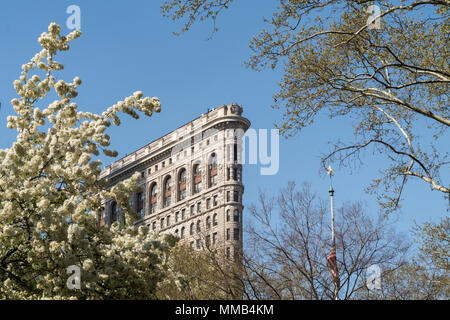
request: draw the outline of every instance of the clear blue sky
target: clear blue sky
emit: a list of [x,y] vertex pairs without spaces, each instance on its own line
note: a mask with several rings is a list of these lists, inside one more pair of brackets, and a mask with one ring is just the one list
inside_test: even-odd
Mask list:
[[[72,4],[80,5],[82,37],[72,42],[71,51],[60,54],[56,59],[66,65],[59,77],[69,82],[77,75],[84,81],[77,102],[82,110],[100,113],[107,107],[141,89],[145,95],[159,97],[162,103],[162,112],[150,118],[144,117],[137,121],[124,116],[121,126],[110,131],[113,144],[120,157],[132,152],[150,141],[195,118],[210,108],[234,102],[244,105],[244,114],[252,123],[253,129],[270,128],[282,117],[280,111],[271,109],[272,95],[277,89],[277,82],[281,76],[281,70],[257,72],[246,69],[242,64],[251,54],[248,45],[250,38],[263,28],[262,16],[269,16],[276,6],[277,1],[246,0],[237,2],[217,20],[220,30],[212,40],[207,41],[212,25],[208,22],[195,25],[191,31],[179,37],[171,34],[182,26],[162,17],[159,10],[160,1],[137,0],[129,1],[4,1],[0,8],[0,37],[1,41],[0,78],[0,148],[9,147],[15,136],[15,132],[6,128],[6,116],[14,112],[9,101],[16,96],[12,83],[20,75],[20,66],[40,50],[37,39],[52,21],[61,25],[63,33],[68,33],[66,8]],[[291,139],[280,138],[280,170],[275,176],[260,176],[258,166],[244,166],[245,204],[256,203],[258,187],[275,193],[290,180],[311,182],[314,190],[324,198],[328,196],[328,176],[319,173],[319,157],[330,149],[328,142],[352,137],[351,123],[343,119],[332,121],[324,118]],[[413,220],[420,222],[445,216],[448,203],[439,192],[433,191],[424,183],[411,179],[404,192],[403,209],[394,215],[399,219],[397,226],[400,231],[407,232],[413,225]],[[352,170],[336,170],[335,183],[337,205],[345,201],[364,200],[372,216],[380,213],[374,197],[363,192],[384,162],[383,158],[369,155],[364,159],[364,167]],[[105,159],[107,165],[111,160]]]

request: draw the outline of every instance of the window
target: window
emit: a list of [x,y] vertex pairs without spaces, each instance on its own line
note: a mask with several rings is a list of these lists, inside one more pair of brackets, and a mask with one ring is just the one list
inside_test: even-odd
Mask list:
[[226,240],[230,240],[230,229],[226,229]]
[[213,159],[212,164],[213,168],[217,168],[218,167],[217,158],[216,154],[214,152],[212,155],[212,161]]
[[190,228],[190,235],[193,235],[194,233],[194,223],[191,223]]
[[165,220],[164,218],[161,218],[160,223],[160,227],[161,229],[164,228],[164,224]]
[[181,213],[177,212],[175,214],[175,223],[178,223],[179,221],[180,214]]
[[167,217],[167,221],[166,219],[167,223],[167,227],[169,227],[171,223],[171,217],[169,214]]
[[150,188],[150,205],[151,203],[150,209],[151,213],[155,213],[157,210],[157,203],[158,201],[157,196],[158,192],[157,185],[156,183],[153,183]]
[[191,215],[194,215],[194,210],[195,206],[193,205],[191,205],[190,210]]
[[119,213],[119,208],[116,202],[114,200],[111,206],[111,223],[118,221]]
[[217,158],[216,153],[212,153],[209,158],[208,161],[208,187],[212,187],[217,185],[217,177],[218,173],[217,166],[218,168],[217,162]]
[[226,250],[226,258],[229,259],[230,259],[231,254],[231,250],[230,247],[227,247]]
[[197,205],[197,213],[200,213],[202,210],[201,202],[198,202]]
[[179,230],[177,228],[175,231],[175,234],[178,238],[179,234]]
[[213,198],[213,205],[216,206],[218,205],[218,197],[216,194]]
[[234,228],[233,233],[233,240],[239,240],[239,228]]
[[180,234],[180,238],[183,239],[185,234],[185,227],[182,227],[181,230]]
[[236,142],[234,145],[233,152],[234,150],[234,161],[235,161],[239,160],[237,159],[238,157],[238,148],[237,148],[238,146]]
[[217,219],[217,215],[218,214],[214,213],[213,218],[213,226],[217,226],[218,222]]
[[231,195],[230,191],[227,191],[226,200],[228,203],[231,199]]
[[206,202],[206,207],[207,209],[211,208],[211,198],[208,198]]
[[163,193],[164,198],[163,201],[164,207],[170,206],[171,204],[172,186],[172,181],[170,176],[168,176],[165,178],[164,189],[164,195]]
[[239,193],[238,191],[234,191],[233,197],[233,201],[235,202],[239,202]]
[[209,235],[208,234],[205,238],[205,243],[208,248],[210,247],[211,240],[211,236]]
[[178,200],[182,200],[186,198],[186,171],[184,168],[180,170],[178,177],[178,188],[179,192],[178,196]]
[[194,183],[193,189],[193,194],[201,192],[202,174],[200,166],[200,164],[195,164],[193,168],[193,185]]
[[238,172],[237,168],[233,168],[233,180],[237,181],[238,179]]
[[209,229],[210,229],[211,225],[211,218],[209,215],[206,219],[206,228]]
[[185,218],[185,209],[182,209],[181,214],[181,219],[184,220]]
[[229,222],[230,220],[230,209],[228,209],[226,213],[226,221]]
[[238,222],[239,220],[239,210],[235,209],[234,211],[233,220],[234,222]]
[[153,231],[156,230],[156,222],[153,222],[152,225],[152,229]]
[[144,205],[145,203],[144,194],[143,192],[139,192],[136,197],[137,203],[136,205],[137,213],[143,218],[145,214],[144,211]]
[[193,249],[194,249],[194,244],[193,240],[190,244],[190,248]]
[[213,233],[213,243],[214,245],[217,244],[217,232]]
[[199,233],[201,232],[201,221],[197,221],[196,231]]
[[196,245],[197,249],[201,249],[201,239],[197,239],[196,241]]

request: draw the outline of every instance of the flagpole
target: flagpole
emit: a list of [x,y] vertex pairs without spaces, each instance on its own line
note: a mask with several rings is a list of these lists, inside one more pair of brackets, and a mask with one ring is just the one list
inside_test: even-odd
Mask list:
[[334,174],[334,172],[330,165],[327,169],[327,171],[330,177],[330,187],[329,191],[330,197],[330,202],[331,220],[332,242],[332,247],[334,250],[334,262],[335,266],[334,266],[336,274],[333,278],[334,288],[333,294],[333,298],[334,300],[338,300],[338,291],[339,287],[338,282],[337,263],[336,258],[336,247],[335,234],[334,213],[333,201],[334,199],[334,190],[332,184],[332,177]]
[[334,210],[333,206],[334,190],[332,186],[332,178],[333,174],[330,174],[330,187],[329,191],[330,195],[330,201],[331,215],[331,219],[332,237],[332,245],[335,246],[335,237],[334,218]]

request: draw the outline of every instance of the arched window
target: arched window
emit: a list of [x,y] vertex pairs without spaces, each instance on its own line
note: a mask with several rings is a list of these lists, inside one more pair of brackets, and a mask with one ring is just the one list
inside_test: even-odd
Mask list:
[[112,223],[118,220],[119,216],[119,208],[116,202],[117,201],[113,201],[113,203],[111,205],[111,223]]
[[234,210],[233,220],[234,222],[238,222],[239,220],[239,210],[237,209]]
[[191,223],[190,228],[190,235],[193,235],[194,233],[194,223]]
[[179,234],[179,230],[177,228],[175,231],[175,234],[178,238]]
[[213,218],[213,226],[217,226],[218,222],[217,219],[217,215],[218,214],[214,213]]
[[217,171],[217,157],[216,153],[212,153],[209,158],[208,161],[208,187],[212,187],[216,185],[217,185],[218,172]]
[[180,234],[180,238],[183,239],[185,234],[185,227],[182,227],[181,230]]
[[164,207],[167,207],[171,205],[172,186],[172,181],[170,176],[167,176],[164,181],[164,186],[163,199],[163,203]]
[[160,228],[163,229],[164,227],[164,223],[165,219],[163,218],[161,218],[160,223]]
[[230,220],[230,209],[227,209],[226,214],[226,221],[229,222]]
[[201,168],[199,163],[198,163],[194,165],[193,170],[193,193],[195,194],[201,192],[202,177],[202,173]]
[[186,198],[186,171],[183,167],[183,169],[181,169],[178,175],[178,200],[182,200]]
[[143,192],[139,192],[136,197],[137,204],[136,205],[137,213],[143,218],[145,214],[144,211],[144,207],[145,203],[144,194]]
[[199,233],[200,231],[201,233],[201,221],[197,221],[196,231]]
[[209,229],[210,229],[211,225],[211,218],[209,215],[206,219],[206,228]]
[[157,210],[157,205],[158,201],[157,196],[158,192],[157,185],[156,183],[153,183],[150,188],[150,213],[155,213]]

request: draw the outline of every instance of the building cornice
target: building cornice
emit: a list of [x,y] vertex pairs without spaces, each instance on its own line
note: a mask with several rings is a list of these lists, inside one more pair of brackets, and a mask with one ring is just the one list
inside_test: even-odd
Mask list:
[[[203,138],[209,138],[204,133],[208,134],[208,130],[215,129],[220,130],[226,128],[230,129],[235,128],[242,128],[244,132],[250,127],[250,121],[240,115],[242,108],[236,105],[222,106],[210,112],[153,141],[145,146],[126,156],[108,165],[100,174],[100,179],[108,179],[107,189],[119,182],[131,176],[137,171],[141,171],[170,157],[174,148],[186,145],[191,145],[191,139],[198,134],[202,134]],[[232,108],[241,108],[237,114],[218,115],[225,107]],[[174,137],[180,132],[185,133],[179,138]]]

